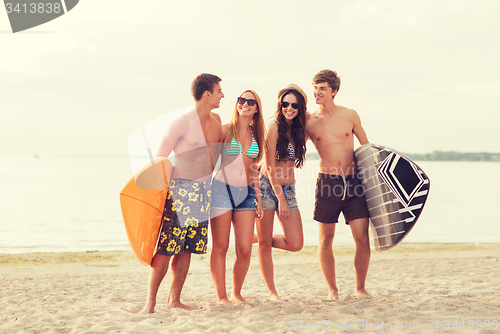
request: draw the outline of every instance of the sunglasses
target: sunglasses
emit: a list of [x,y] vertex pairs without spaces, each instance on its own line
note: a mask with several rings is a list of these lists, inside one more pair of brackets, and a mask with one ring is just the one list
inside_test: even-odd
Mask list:
[[255,106],[257,103],[258,102],[254,99],[246,99],[242,97],[238,97],[237,99],[238,103],[242,105],[246,103],[249,105],[247,106]]
[[[293,103],[292,102],[291,107],[294,109],[298,110],[299,106],[299,104],[297,103]],[[286,102],[282,102],[282,106],[283,108],[287,108],[290,104],[291,103],[284,101]]]

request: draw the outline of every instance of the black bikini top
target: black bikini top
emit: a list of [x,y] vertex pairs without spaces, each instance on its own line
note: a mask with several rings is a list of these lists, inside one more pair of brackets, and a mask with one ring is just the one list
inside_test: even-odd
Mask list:
[[[295,154],[295,150],[292,144],[290,143],[289,142],[287,149],[287,153],[288,153],[284,160],[285,162],[295,161],[296,157]],[[276,147],[276,160],[279,161],[280,161],[278,149],[278,147]]]

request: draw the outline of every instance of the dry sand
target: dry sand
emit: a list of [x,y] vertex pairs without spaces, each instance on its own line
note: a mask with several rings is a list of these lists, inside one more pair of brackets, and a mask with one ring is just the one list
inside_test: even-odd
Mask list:
[[[306,247],[299,253],[274,252],[276,285],[284,302],[279,304],[267,299],[268,294],[258,266],[255,247],[250,268],[242,293],[254,306],[243,304],[232,306],[217,305],[209,270],[209,256],[193,256],[190,270],[183,293],[183,302],[191,306],[202,306],[201,310],[189,311],[165,308],[170,282],[169,273],[160,288],[156,313],[149,315],[139,313],[145,299],[149,267],[141,266],[130,252],[59,253],[41,254],[0,254],[0,333],[267,333],[357,332],[364,333],[387,333],[391,327],[393,332],[418,333],[500,333],[500,244],[402,244],[384,253],[373,253],[367,281],[367,289],[373,294],[374,298],[354,298],[353,247],[334,246],[340,300],[335,302],[325,301],[327,289],[318,264],[317,247]],[[229,253],[227,280],[229,292],[234,253]]]

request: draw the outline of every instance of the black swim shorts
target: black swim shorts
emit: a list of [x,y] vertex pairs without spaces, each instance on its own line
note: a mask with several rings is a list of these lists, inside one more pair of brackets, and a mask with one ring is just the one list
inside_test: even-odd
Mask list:
[[322,223],[337,223],[340,212],[343,212],[347,224],[353,220],[361,218],[369,217],[369,215],[364,195],[364,187],[358,175],[335,175],[319,173],[316,185],[315,203],[313,219]]

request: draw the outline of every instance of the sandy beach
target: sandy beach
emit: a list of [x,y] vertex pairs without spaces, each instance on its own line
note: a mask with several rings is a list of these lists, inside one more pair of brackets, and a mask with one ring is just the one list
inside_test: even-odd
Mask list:
[[[240,304],[232,306],[218,305],[209,271],[209,255],[193,256],[190,270],[183,292],[183,302],[191,306],[202,306],[201,310],[189,311],[167,308],[166,303],[170,282],[170,272],[160,288],[156,313],[149,315],[139,313],[145,299],[149,267],[142,266],[130,252],[49,253],[35,254],[0,254],[0,333],[240,333],[347,332],[380,333],[389,331],[411,333],[446,332],[463,333],[500,333],[500,244],[402,244],[392,250],[381,253],[373,252],[366,287],[373,294],[373,298],[354,298],[353,246],[334,246],[340,300],[335,302],[325,301],[327,289],[318,264],[317,247],[306,247],[299,253],[274,252],[276,285],[284,303],[278,303],[268,300],[268,293],[259,270],[256,245],[253,250],[252,262],[242,293],[253,305]],[[229,252],[227,279],[229,290],[234,252]]]

